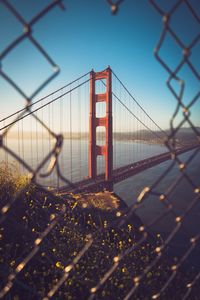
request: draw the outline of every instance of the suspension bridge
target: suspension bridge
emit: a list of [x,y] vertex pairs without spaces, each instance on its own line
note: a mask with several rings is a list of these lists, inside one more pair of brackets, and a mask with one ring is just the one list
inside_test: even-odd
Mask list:
[[[32,192],[28,190],[20,200],[18,192],[7,201],[7,186],[5,190],[6,197],[2,197],[0,224],[4,225],[1,236],[4,245],[1,249],[3,271],[0,298],[23,294],[27,298],[50,299],[59,292],[58,296],[76,293],[74,299],[82,297],[89,300],[95,299],[96,294],[105,288],[110,299],[110,290],[113,294],[113,281],[109,280],[115,276],[124,282],[124,289],[118,289],[115,284],[115,291],[120,292],[117,298],[122,299],[121,294],[125,293],[123,300],[130,299],[135,292],[139,295],[151,295],[151,299],[157,299],[159,294],[164,293],[171,281],[177,286],[180,282],[177,271],[197,245],[199,234],[191,238],[181,221],[190,213],[193,219],[192,211],[199,198],[199,188],[193,186],[195,197],[181,215],[173,211],[173,205],[164,200],[183,177],[185,166],[179,159],[179,154],[189,151],[200,146],[195,139],[187,143],[177,139],[172,139],[149,115],[110,68],[100,72],[91,71],[33,103],[0,120],[0,160],[8,164],[14,161],[19,167],[21,172],[28,175],[37,188]],[[149,188],[144,188],[130,208],[124,207],[122,202],[113,211],[98,213],[88,208],[86,202],[82,202],[81,209],[74,200],[80,196],[89,203],[91,194],[74,195],[70,198],[69,193],[94,192],[104,190],[112,191],[115,183],[122,181],[136,174],[171,159],[175,161],[171,163],[183,171],[171,189],[158,194],[161,206],[153,216],[149,205],[147,209],[152,220],[143,223],[135,213]],[[191,282],[196,282],[199,278],[199,269],[197,275],[180,272],[182,287],[187,297]],[[170,251],[177,247],[172,244],[181,237],[182,232],[177,233],[182,226],[185,231],[184,238],[178,251],[172,254],[177,260],[171,267]],[[173,226],[169,233],[160,235],[160,220],[166,217],[167,225]],[[94,281],[84,280],[83,291],[80,282],[79,266],[83,270],[89,270],[84,276]],[[124,276],[118,270],[123,270],[130,265],[136,273],[130,273],[130,277]],[[147,232],[158,225],[159,231],[155,238]],[[76,282],[68,285],[68,277],[73,269]],[[99,193],[106,194],[106,209],[109,205],[109,196],[113,197],[112,193]],[[154,280],[149,282],[149,277],[145,277],[150,271]],[[66,258],[66,248],[68,253],[73,252],[73,257]],[[166,175],[166,171],[159,177],[160,181]],[[70,210],[66,208],[66,201],[67,197]],[[56,280],[48,276],[55,273]],[[19,254],[15,252],[19,245]],[[105,285],[111,282],[111,288]],[[82,208],[88,209],[83,214]],[[93,234],[87,234],[90,229]],[[118,195],[115,200],[120,201]],[[169,254],[169,262],[167,256],[167,250]],[[156,289],[161,292],[155,294]],[[42,276],[44,281],[38,279]],[[192,155],[187,161],[191,161]],[[20,194],[25,190],[21,189]]]
[[185,146],[179,141],[173,141],[170,149],[165,146],[167,134],[150,116],[132,95],[113,71],[109,67],[101,72],[92,72],[87,73],[59,89],[18,111],[2,119],[0,123],[1,140],[0,145],[1,153],[0,159],[9,162],[16,160],[24,173],[28,172],[36,182],[64,192],[75,191],[73,190],[84,191],[101,190],[105,189],[112,190],[114,184],[172,158],[176,155],[191,150],[198,145],[194,143]]

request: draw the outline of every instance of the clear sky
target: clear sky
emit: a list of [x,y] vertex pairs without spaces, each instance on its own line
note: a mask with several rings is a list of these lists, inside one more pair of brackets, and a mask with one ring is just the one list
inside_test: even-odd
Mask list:
[[[147,0],[125,0],[116,16],[111,15],[109,6],[105,0],[73,0],[64,2],[66,10],[62,11],[57,7],[44,17],[33,28],[33,35],[61,68],[61,72],[35,99],[50,92],[94,68],[98,72],[109,65],[124,83],[134,96],[160,126],[165,129],[169,127],[169,119],[175,108],[175,101],[165,84],[168,74],[156,60],[152,53],[163,27],[161,17],[154,9]],[[26,39],[19,45],[1,62],[3,71],[7,73],[30,95],[34,90],[52,71],[50,66],[41,55]],[[171,19],[171,25],[187,47],[200,31],[199,25],[188,11],[185,5],[181,5]],[[16,37],[22,33],[23,29],[21,25],[4,6],[0,3],[0,53]],[[0,119],[24,105],[24,101],[21,96],[0,77]],[[10,1],[28,22],[43,6],[50,2],[46,1],[14,0]],[[182,49],[175,44],[171,38],[167,37],[166,42],[161,51],[161,55],[171,67],[175,68],[182,58]],[[199,89],[199,82],[191,73],[188,67],[184,67],[180,74],[187,82],[184,102],[188,103]],[[199,59],[200,47],[199,42],[192,52],[192,62],[200,69]],[[195,125],[200,125],[199,118],[200,108],[199,101],[192,112]],[[158,0],[166,12],[175,1],[171,0]],[[200,15],[200,0],[191,0],[194,9]]]

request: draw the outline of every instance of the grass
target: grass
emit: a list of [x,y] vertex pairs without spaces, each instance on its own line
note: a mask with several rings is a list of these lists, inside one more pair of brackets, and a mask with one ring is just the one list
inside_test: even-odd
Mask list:
[[2,201],[6,203],[10,198],[15,196],[21,189],[25,188],[29,184],[29,180],[27,175],[22,175],[19,170],[19,169],[16,164],[9,164],[2,162],[0,165],[0,186],[1,204],[2,207]]
[[74,198],[72,199],[76,199],[76,204],[83,207],[84,208],[94,208],[103,211],[111,211],[119,209],[120,205],[120,202],[118,198],[113,195],[115,194],[106,191],[104,192],[93,193],[77,194],[72,194],[70,195]]
[[[94,241],[90,248],[75,265],[60,288],[51,299],[68,299],[74,300],[79,299],[83,300],[89,297],[91,289],[96,286],[105,274],[114,264],[113,259],[123,253],[127,249],[135,245],[141,237],[141,233],[138,229],[141,224],[136,215],[121,228],[115,225],[109,226],[110,222],[117,222],[120,218],[120,201],[115,195],[109,193],[66,195],[53,195],[46,191],[30,185],[26,176],[22,176],[14,166],[5,166],[1,168],[1,190],[0,199],[1,207],[14,196],[18,197],[10,208],[6,218],[0,227],[0,289],[6,285],[9,274],[14,273],[17,267],[33,250],[35,240],[46,230],[52,219],[58,216],[63,210],[65,204],[66,210],[55,227],[51,230],[41,243],[37,251],[16,277],[13,286],[5,299],[42,299],[63,275],[65,267],[71,264],[88,240],[88,234],[92,234]],[[156,256],[155,248],[161,245],[161,239],[154,237],[148,237],[144,243],[126,256],[119,264],[115,271],[97,293],[96,299],[109,300],[123,299],[127,293],[133,286],[133,278],[137,278],[144,268],[149,265]],[[132,299],[150,299],[153,294],[159,291],[170,275],[171,271],[167,257],[164,254],[158,264],[146,273]],[[163,299],[180,299],[185,291],[185,285],[189,277],[177,272],[176,280],[164,294]]]

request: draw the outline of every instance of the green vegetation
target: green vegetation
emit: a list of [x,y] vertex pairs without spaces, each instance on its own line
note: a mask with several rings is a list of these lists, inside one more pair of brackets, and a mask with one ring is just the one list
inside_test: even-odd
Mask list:
[[9,165],[3,162],[0,165],[0,188],[1,193],[5,191],[6,192],[8,192],[10,196],[14,195],[15,193],[28,184],[28,177],[25,175],[20,174],[18,167],[17,168],[16,164],[9,164]]
[[29,180],[27,175],[21,175],[19,169],[16,164],[8,164],[4,162],[3,161],[0,165],[0,191],[1,207],[7,203],[10,199],[10,198],[15,196],[21,190],[29,185]]

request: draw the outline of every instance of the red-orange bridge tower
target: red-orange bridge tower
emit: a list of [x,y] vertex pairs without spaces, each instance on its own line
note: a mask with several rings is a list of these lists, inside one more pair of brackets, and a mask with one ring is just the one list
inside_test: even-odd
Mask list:
[[[113,171],[113,153],[112,130],[112,73],[109,67],[107,69],[101,72],[97,72],[91,71],[90,76],[90,114],[89,123],[90,121],[89,130],[89,177],[95,180],[97,177],[97,155],[104,156],[105,160],[105,180],[107,183],[107,188],[111,190],[113,189],[112,175]],[[96,143],[97,138],[96,137],[96,128],[99,126],[104,126],[106,130],[106,138],[105,145],[101,146]],[[103,117],[96,117],[96,103],[105,101],[106,105],[106,115]],[[97,94],[96,91],[96,84],[95,84],[97,80],[106,80],[106,92],[102,94]]]

